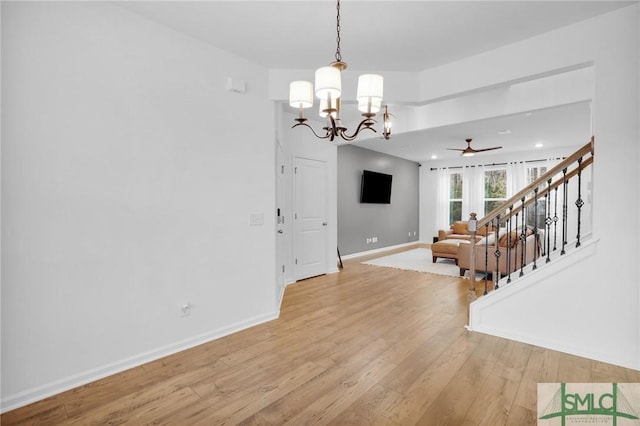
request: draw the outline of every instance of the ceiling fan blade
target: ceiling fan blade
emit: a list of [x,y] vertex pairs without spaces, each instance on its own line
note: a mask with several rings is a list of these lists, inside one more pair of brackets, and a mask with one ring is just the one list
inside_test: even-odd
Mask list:
[[470,138],[465,139],[465,140],[467,144],[467,148],[463,149],[451,148],[447,148],[445,149],[451,150],[460,151],[462,156],[471,156],[477,153],[481,152],[494,150],[503,148],[501,146],[481,149],[475,149],[471,147],[471,143],[472,139]]
[[503,148],[500,146],[497,147],[493,147],[491,148],[479,149],[473,151],[475,152],[480,152],[494,150]]

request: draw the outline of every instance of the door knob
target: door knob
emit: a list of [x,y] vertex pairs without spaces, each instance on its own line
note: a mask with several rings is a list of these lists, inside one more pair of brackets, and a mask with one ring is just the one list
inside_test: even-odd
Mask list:
[[327,226],[327,222],[323,222],[322,224],[323,226]]
[[284,233],[283,232],[282,228],[281,230],[280,228],[277,232],[280,234]]

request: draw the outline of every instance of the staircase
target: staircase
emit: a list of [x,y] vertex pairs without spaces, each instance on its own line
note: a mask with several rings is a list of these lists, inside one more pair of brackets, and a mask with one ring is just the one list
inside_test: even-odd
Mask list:
[[[563,257],[581,247],[589,236],[590,227],[585,227],[585,216],[590,217],[590,203],[585,202],[584,196],[589,192],[585,190],[583,174],[593,163],[594,153],[594,137],[589,142],[482,218],[477,219],[472,212],[468,228],[478,230],[485,228],[484,235],[493,233],[496,244],[483,244],[484,252],[481,259],[484,264],[479,264],[476,253],[475,231],[472,230],[469,290],[470,308],[469,328],[473,329],[472,312],[474,303],[492,293],[513,285],[517,281],[525,280],[527,276],[552,264],[560,262]],[[530,235],[535,235],[534,256],[526,250],[532,250],[531,245],[524,243]],[[483,278],[477,281],[478,271],[483,271]],[[487,265],[496,265],[494,270],[487,269]],[[502,243],[500,248],[497,243],[502,237]],[[527,264],[526,260],[532,257],[533,261]],[[500,256],[507,256],[501,263]],[[515,257],[519,262],[511,262]]]

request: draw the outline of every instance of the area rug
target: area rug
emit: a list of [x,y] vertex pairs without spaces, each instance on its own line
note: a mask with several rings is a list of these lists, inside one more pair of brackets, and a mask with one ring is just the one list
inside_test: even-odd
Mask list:
[[454,260],[450,259],[445,259],[439,258],[436,263],[432,263],[432,253],[430,249],[424,248],[418,248],[374,259],[361,263],[369,265],[430,273],[449,276],[459,276],[459,269]]

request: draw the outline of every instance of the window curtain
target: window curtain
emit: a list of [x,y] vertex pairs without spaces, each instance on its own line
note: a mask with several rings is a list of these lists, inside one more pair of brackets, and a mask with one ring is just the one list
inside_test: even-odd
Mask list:
[[468,215],[473,212],[477,214],[478,219],[484,217],[484,168],[480,166],[470,167],[466,169],[465,180],[468,184],[468,191],[466,192],[468,201],[468,207],[466,212],[468,220]]
[[516,163],[510,163],[505,166],[507,171],[507,199],[514,195],[521,190],[528,184],[527,179],[527,168],[532,166],[525,164],[527,163],[520,162]]
[[437,229],[449,229],[449,171],[446,169],[441,169],[437,171],[438,175],[437,198],[437,206],[436,219]]
[[[462,174],[463,182],[462,220],[468,220],[470,212],[475,212],[480,219],[484,216],[484,203],[485,189],[484,174],[488,167],[479,166],[469,166],[454,170],[444,168],[437,171],[438,175],[437,206],[437,223],[438,229],[447,229],[449,225],[449,208],[450,174],[454,172]],[[552,159],[541,162],[530,163],[522,162],[509,163],[503,166],[507,172],[507,198],[509,198],[527,186],[528,169],[534,167],[544,167],[548,170],[556,165],[559,160]]]
[[[559,159],[548,159],[538,164],[538,167],[546,167],[547,171],[551,169],[561,162],[561,160]],[[560,173],[556,174],[556,176],[557,176],[561,175],[561,171]]]

